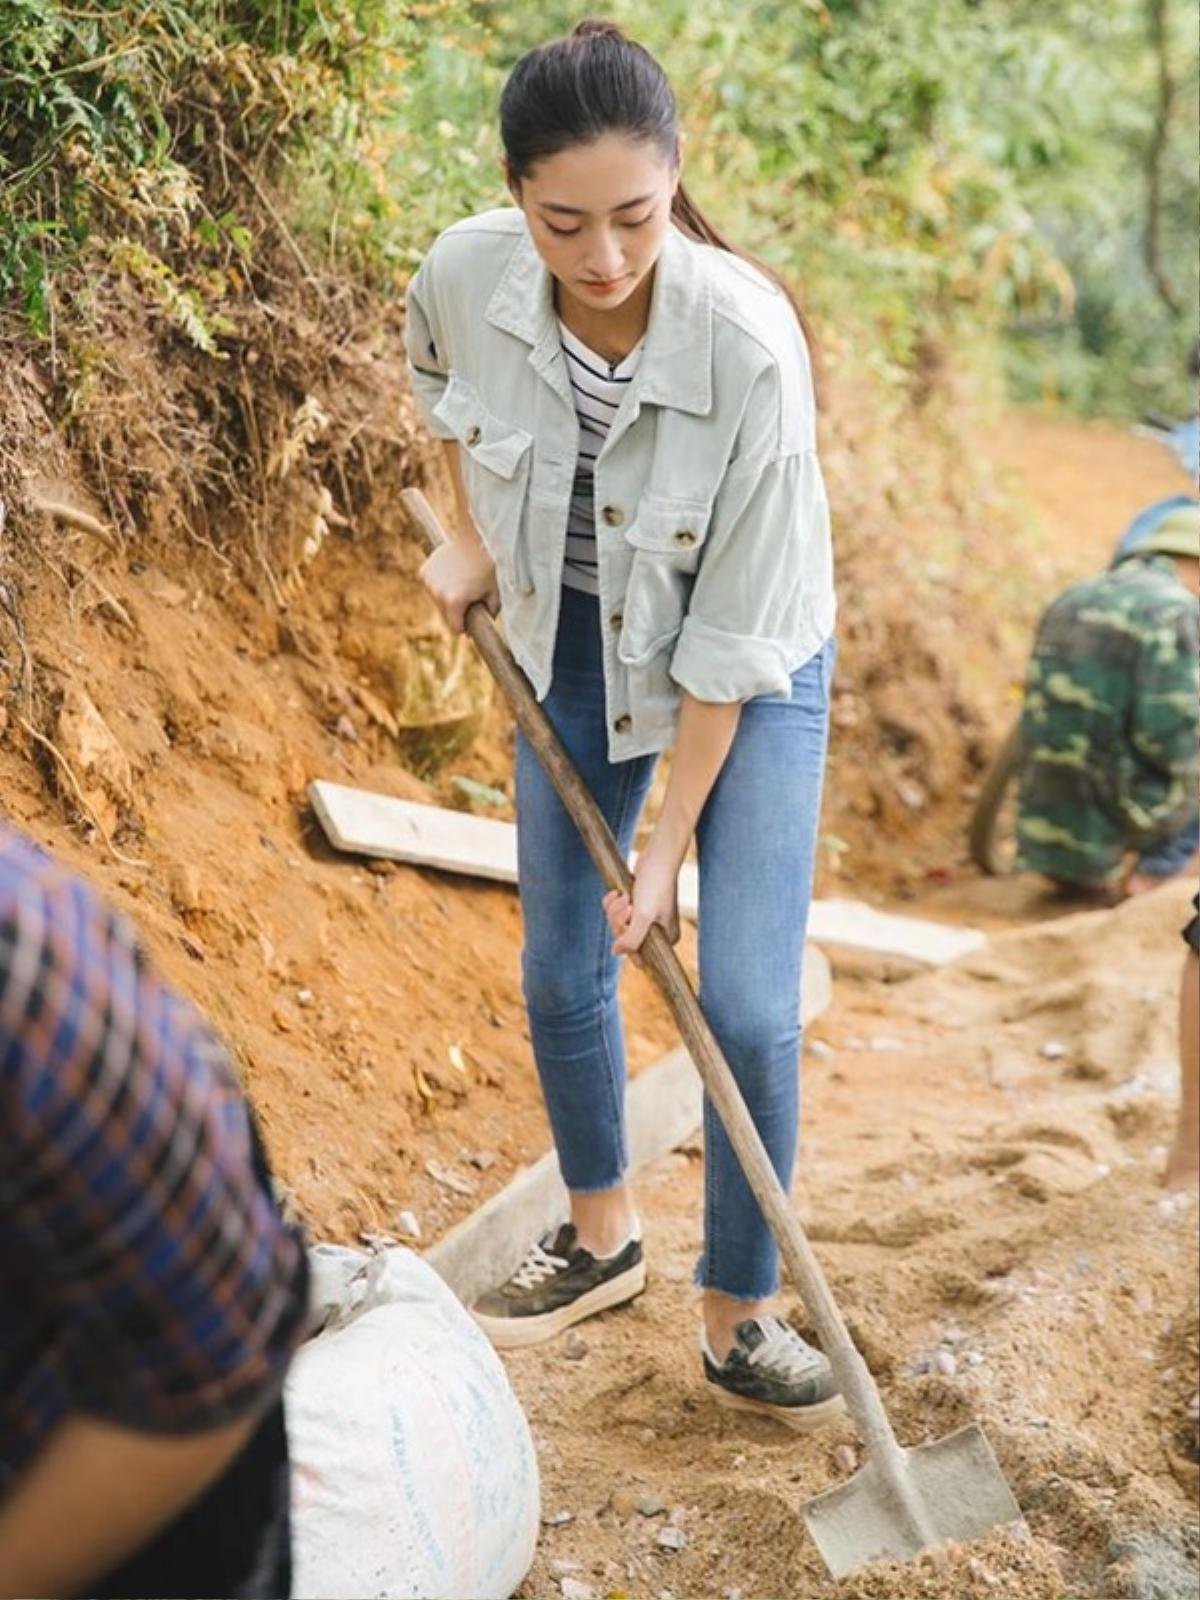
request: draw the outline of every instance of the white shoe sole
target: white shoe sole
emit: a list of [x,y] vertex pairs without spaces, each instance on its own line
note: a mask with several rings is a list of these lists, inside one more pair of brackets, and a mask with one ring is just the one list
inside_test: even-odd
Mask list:
[[836,1421],[846,1410],[842,1394],[835,1394],[823,1402],[801,1406],[782,1406],[736,1394],[710,1381],[708,1386],[718,1405],[727,1409],[771,1418],[800,1433],[814,1432]]
[[550,1340],[578,1322],[631,1300],[643,1292],[645,1285],[645,1263],[643,1259],[617,1277],[600,1284],[570,1304],[540,1315],[523,1317],[496,1317],[472,1311],[473,1318],[497,1349],[504,1350],[528,1347]]

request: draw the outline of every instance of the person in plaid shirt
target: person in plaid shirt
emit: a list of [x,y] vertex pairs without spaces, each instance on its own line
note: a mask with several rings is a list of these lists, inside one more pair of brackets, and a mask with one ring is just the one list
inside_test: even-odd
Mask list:
[[290,1594],[287,1449],[280,1390],[290,1357],[304,1330],[307,1285],[304,1241],[279,1217],[256,1130],[226,1052],[196,1011],[163,983],[141,952],[129,926],[76,877],[16,833],[0,825],[0,1595],[283,1596]]

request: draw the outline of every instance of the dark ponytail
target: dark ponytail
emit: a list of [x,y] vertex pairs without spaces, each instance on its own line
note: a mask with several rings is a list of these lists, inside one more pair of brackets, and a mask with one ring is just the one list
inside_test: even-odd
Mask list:
[[[588,144],[611,132],[656,144],[666,159],[677,166],[680,158],[678,111],[668,80],[654,57],[612,22],[585,19],[568,35],[537,47],[518,60],[503,89],[500,104],[500,131],[511,180],[518,185],[539,161],[579,144]],[[777,274],[754,256],[727,241],[709,221],[680,182],[672,200],[671,219],[688,238],[750,261],[785,292],[812,349],[812,331],[794,295]]]

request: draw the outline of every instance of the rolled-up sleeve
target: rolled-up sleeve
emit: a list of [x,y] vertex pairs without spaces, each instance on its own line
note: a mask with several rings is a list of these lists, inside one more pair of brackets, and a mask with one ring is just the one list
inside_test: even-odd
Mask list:
[[795,449],[780,441],[777,380],[772,372],[748,413],[742,434],[768,443],[733,461],[714,504],[711,524],[670,669],[675,683],[699,700],[728,703],[766,694],[789,695],[791,673],[818,649],[832,631],[834,610],[829,509],[818,459],[812,448]]
[[448,381],[448,364],[445,338],[439,326],[433,280],[435,270],[431,252],[409,283],[406,295],[405,333],[407,364],[413,391],[428,431],[435,437],[449,440],[455,437],[454,431],[434,415],[434,410],[441,399]]

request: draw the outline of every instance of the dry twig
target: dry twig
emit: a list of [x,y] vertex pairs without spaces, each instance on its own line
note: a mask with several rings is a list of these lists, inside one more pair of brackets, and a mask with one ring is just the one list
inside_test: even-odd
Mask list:
[[108,851],[120,863],[136,870],[148,870],[150,863],[127,856],[113,843],[106,830],[85,796],[73,769],[66,757],[52,741],[23,716],[18,716],[18,721],[25,731],[52,756],[67,779],[81,809],[98,833]]
[[122,545],[116,535],[94,516],[66,502],[35,496],[29,501],[33,509],[79,531],[97,536],[112,549],[119,551]]

